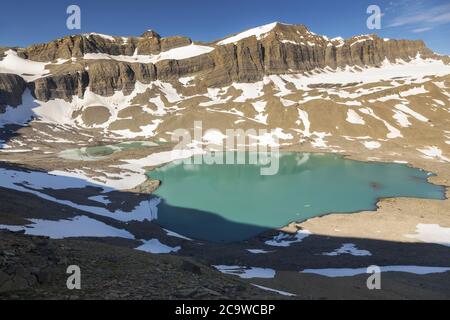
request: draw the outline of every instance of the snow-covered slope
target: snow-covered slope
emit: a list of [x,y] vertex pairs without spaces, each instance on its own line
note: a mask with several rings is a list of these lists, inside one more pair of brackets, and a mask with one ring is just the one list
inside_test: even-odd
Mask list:
[[136,53],[132,56],[122,55],[113,55],[102,53],[89,53],[84,55],[84,59],[89,60],[102,60],[102,59],[119,61],[133,63],[145,63],[143,64],[153,63],[154,64],[160,61],[169,60],[181,60],[197,56],[208,53],[215,49],[212,47],[193,44],[183,47],[175,48],[161,53],[157,55],[141,55]]
[[275,23],[272,23],[254,28],[248,30],[227,38],[219,42],[218,41],[218,45],[225,45],[233,43],[235,43],[246,38],[254,36],[258,39],[260,39],[266,34],[275,28],[278,23],[274,22]]
[[6,56],[0,62],[0,73],[8,73],[15,74],[19,75],[27,81],[31,81],[49,74],[49,70],[45,69],[48,63],[38,62],[33,61],[19,57],[16,51],[11,50],[7,50],[5,53]]

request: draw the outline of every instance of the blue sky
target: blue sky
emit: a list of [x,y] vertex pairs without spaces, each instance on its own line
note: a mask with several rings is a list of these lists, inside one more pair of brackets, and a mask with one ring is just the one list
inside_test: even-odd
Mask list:
[[[90,0],[62,0],[18,1],[2,0],[0,23],[0,45],[15,46],[27,46],[31,44],[46,42],[70,34],[86,32],[96,32],[114,35],[139,35],[147,29],[153,29],[163,36],[178,35],[185,35],[199,41],[209,41],[253,27],[276,21],[297,24],[305,24],[314,32],[332,37],[341,36],[345,38],[359,34],[376,33],[382,37],[408,39],[423,39],[431,49],[442,54],[450,54],[450,0],[442,0],[288,0],[195,0],[191,1],[167,0]],[[66,9],[71,3],[81,7],[82,29],[77,32],[66,29]],[[367,15],[366,10],[370,4],[379,5],[383,13],[381,30],[368,30],[366,26]]]

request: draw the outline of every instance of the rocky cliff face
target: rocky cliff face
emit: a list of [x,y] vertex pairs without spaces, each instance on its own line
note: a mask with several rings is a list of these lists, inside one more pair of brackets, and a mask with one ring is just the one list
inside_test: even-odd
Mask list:
[[26,88],[26,82],[19,76],[12,74],[0,74],[0,113],[6,105],[12,106],[16,107],[22,103],[22,95]]
[[425,46],[424,41],[390,40],[382,39],[374,35],[353,38],[346,40],[337,39],[332,40],[311,33],[306,27],[279,24],[260,41],[255,37],[250,37],[215,50],[210,55],[213,61],[214,68],[208,71],[207,77],[210,85],[223,85],[232,81],[241,82],[251,82],[257,80],[261,80],[264,75],[271,74],[298,73],[307,72],[318,68],[322,69],[328,67],[334,69],[347,66],[378,66],[386,59],[392,62],[401,59],[408,61],[419,53],[424,57],[432,57],[434,53]]
[[[211,52],[184,59],[165,59],[152,63],[133,62],[133,56],[156,56],[177,48],[183,50],[193,43],[189,38],[181,37],[161,38],[155,31],[147,31],[140,37],[114,37],[96,34],[87,34],[72,36],[18,50],[19,56],[33,61],[50,62],[49,69],[58,61],[68,60],[49,75],[31,82],[29,86],[36,97],[43,101],[56,98],[68,100],[75,95],[82,96],[88,86],[92,92],[105,96],[109,96],[119,89],[128,95],[133,89],[136,82],[148,83],[155,80],[171,81],[183,77],[195,75],[197,88],[226,86],[234,82],[255,82],[270,74],[302,73],[317,69],[353,66],[364,67],[381,65],[384,60],[394,62],[400,59],[407,61],[418,54],[424,57],[434,57],[432,51],[428,49],[422,41],[392,40],[382,39],[374,35],[360,36],[345,40],[341,39],[331,39],[311,33],[304,25],[291,25],[277,24],[264,35],[246,37],[235,42],[222,45],[219,41],[210,43]],[[14,77],[8,77],[2,85],[0,103],[7,104],[20,102],[19,94],[24,84]],[[99,57],[98,60],[85,60],[85,54],[109,54],[108,58]],[[18,84],[18,88],[11,91],[14,84]],[[114,59],[121,56],[129,59]],[[73,68],[73,63],[77,63],[77,67]]]
[[143,83],[148,83],[156,79],[156,70],[154,64],[133,64],[104,60],[89,64],[88,70],[82,70],[41,78],[29,84],[36,98],[42,101],[46,101],[58,98],[70,101],[74,95],[82,98],[87,87],[89,86],[90,90],[95,93],[104,96],[109,96],[113,95],[115,91],[122,91],[126,95],[130,94],[134,89],[136,81]]
[[103,53],[113,55],[121,55],[132,56],[133,54],[148,55],[154,55],[172,49],[188,45],[192,43],[190,38],[178,36],[162,38],[155,32],[151,31],[147,31],[140,37],[115,37],[92,33],[65,37],[45,44],[34,45],[28,48],[18,50],[19,54],[23,57],[31,60],[45,62],[59,59],[82,58],[85,54],[92,53]]
[[74,95],[75,95],[81,98],[83,96],[89,81],[89,74],[84,71],[79,72],[74,72],[41,78],[29,84],[29,86],[37,99],[41,101],[47,101],[53,99],[63,99],[67,101],[70,101]]

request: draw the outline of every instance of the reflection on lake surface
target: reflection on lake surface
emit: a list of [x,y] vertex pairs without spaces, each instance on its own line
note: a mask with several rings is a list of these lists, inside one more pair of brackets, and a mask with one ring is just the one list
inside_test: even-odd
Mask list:
[[282,227],[293,221],[303,221],[309,218],[335,212],[355,212],[365,210],[375,210],[377,199],[388,197],[404,197],[444,199],[444,187],[427,183],[428,172],[398,164],[369,163],[347,160],[337,155],[286,153],[280,156],[279,173],[273,176],[261,176],[259,165],[187,165],[180,161],[169,164],[149,173],[150,178],[162,180],[162,185],[155,194],[163,199],[158,208],[159,216],[157,222],[164,227],[189,237],[202,240],[230,242],[248,239],[266,230]]

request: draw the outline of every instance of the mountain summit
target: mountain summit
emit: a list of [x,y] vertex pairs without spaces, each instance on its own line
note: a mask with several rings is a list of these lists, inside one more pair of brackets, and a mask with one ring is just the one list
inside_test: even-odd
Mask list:
[[313,33],[305,25],[292,25],[275,22],[248,30],[208,43],[195,42],[184,36],[161,37],[155,31],[149,30],[139,37],[121,37],[92,33],[70,36],[47,43],[18,49],[3,47],[0,52],[0,124],[25,124],[34,119],[57,125],[68,125],[79,130],[93,130],[105,138],[158,138],[168,142],[174,130],[181,127],[192,128],[193,119],[202,120],[208,126],[222,129],[238,127],[247,128],[255,126],[276,129],[287,145],[293,141],[301,141],[314,149],[338,149],[359,137],[370,137],[356,142],[374,150],[400,139],[417,139],[417,128],[441,139],[439,146],[445,146],[446,133],[441,131],[442,121],[448,117],[447,78],[450,68],[447,58],[435,54],[420,41],[382,39],[375,35],[360,35],[348,39],[336,38],[332,39]]

